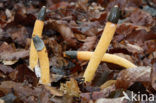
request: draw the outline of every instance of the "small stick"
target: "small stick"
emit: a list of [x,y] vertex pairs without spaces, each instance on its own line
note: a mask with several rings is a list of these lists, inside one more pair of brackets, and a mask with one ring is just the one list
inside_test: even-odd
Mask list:
[[[32,36],[32,38],[37,35],[40,37],[42,37],[42,33],[44,25],[44,22],[43,22],[46,10],[46,8],[47,7],[43,6],[40,11],[37,19],[35,22],[33,31]],[[31,41],[30,52],[29,65],[32,70],[33,70],[38,63],[38,57],[37,52],[34,46],[33,40]]]
[[[102,59],[101,61],[102,61],[115,64],[119,65],[126,68],[130,68],[137,67],[137,66],[126,59],[119,56],[113,54],[105,53],[105,54]],[[80,60],[90,60],[90,59],[93,54],[93,52],[85,51],[67,51],[65,52],[64,53],[64,57],[66,57],[73,58],[74,60],[74,58]]]
[[47,51],[43,41],[39,38],[40,37],[36,35],[33,39],[34,45],[37,51],[40,65],[41,73],[41,80],[43,84],[45,84],[49,85],[50,81],[50,74],[49,65],[49,61]]
[[101,37],[92,56],[84,73],[85,82],[91,82],[93,79],[96,71],[106,51],[107,50],[110,43],[112,39],[117,27],[117,23],[119,18],[119,10],[118,6],[114,6],[110,13],[109,17],[108,18],[108,22],[107,22]]

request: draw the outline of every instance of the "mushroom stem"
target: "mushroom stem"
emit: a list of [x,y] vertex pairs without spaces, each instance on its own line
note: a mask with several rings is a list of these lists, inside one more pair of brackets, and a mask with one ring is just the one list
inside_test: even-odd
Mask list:
[[[115,64],[119,65],[126,68],[130,68],[137,67],[137,66],[126,59],[119,56],[113,54],[105,53],[105,54],[102,59],[101,61]],[[90,60],[90,59],[93,54],[93,52],[85,51],[67,51],[65,52],[64,53],[64,57],[75,58],[77,58],[79,60]]]
[[[45,14],[46,8],[47,7],[43,6],[40,11],[37,19],[35,22],[33,31],[32,36],[33,37],[35,37],[37,35],[40,37],[42,37],[42,33],[44,25],[44,22],[43,22]],[[29,61],[29,65],[31,69],[32,71],[38,63],[38,57],[36,49],[35,49],[33,41],[31,39],[30,53]]]
[[49,85],[50,81],[50,73],[49,64],[49,60],[46,48],[42,39],[38,38],[40,37],[36,35],[33,39],[34,44],[35,48],[37,51],[38,56],[39,60],[40,67],[41,71],[41,78],[42,84],[46,84]]
[[83,77],[85,78],[85,82],[91,82],[93,79],[96,71],[106,51],[107,50],[112,39],[117,27],[117,24],[116,24],[119,18],[119,10],[118,6],[115,6],[111,11],[109,16],[108,19],[109,21],[107,22],[101,37],[92,56],[91,57],[87,67],[84,73]]

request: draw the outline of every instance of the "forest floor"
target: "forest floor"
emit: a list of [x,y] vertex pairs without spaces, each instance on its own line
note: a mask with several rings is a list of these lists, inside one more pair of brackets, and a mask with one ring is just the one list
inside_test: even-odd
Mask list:
[[[0,3],[0,103],[95,103],[155,103],[156,99],[156,45],[156,0],[1,0]],[[138,67],[128,69],[111,63],[101,62],[96,72],[94,79],[91,83],[85,83],[83,77],[84,72],[89,61],[85,61],[63,57],[63,53],[70,50],[79,51],[94,51],[95,48],[100,38],[105,25],[107,21],[107,16],[114,5],[118,5],[121,10],[121,15],[117,25],[117,29],[109,47],[106,53],[114,54],[127,59],[136,65]],[[51,86],[47,86],[40,83],[38,78],[33,71],[29,70],[29,52],[32,34],[35,21],[39,11],[43,5],[47,7],[44,23],[45,23],[42,38],[46,46],[50,63]],[[138,94],[135,101],[129,100],[120,101],[124,95],[123,92],[130,96],[133,93]],[[142,101],[142,99],[138,100],[138,97],[144,94],[149,96]],[[116,80],[116,82],[105,84],[103,84],[111,80]],[[149,97],[153,95],[155,100],[151,102]]]

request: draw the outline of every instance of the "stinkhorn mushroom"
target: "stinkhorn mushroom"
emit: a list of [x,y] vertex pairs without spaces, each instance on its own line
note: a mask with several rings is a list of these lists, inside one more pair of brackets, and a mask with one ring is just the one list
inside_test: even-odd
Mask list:
[[41,72],[41,80],[42,84],[46,84],[49,85],[50,81],[50,76],[49,61],[48,54],[46,48],[42,39],[40,39],[40,38],[37,34],[34,38],[33,36],[33,40],[35,48],[37,51],[37,53],[39,61]]
[[86,69],[83,77],[85,78],[85,82],[91,82],[93,79],[96,71],[106,51],[107,50],[112,39],[117,27],[117,23],[119,18],[120,13],[119,8],[118,6],[114,6],[111,11],[108,17],[108,21],[105,26],[104,30],[100,39],[93,54],[90,59],[90,60]]
[[[137,66],[126,59],[121,57],[114,54],[105,53],[101,61],[102,61],[115,64],[119,65],[126,68],[130,68],[137,67]],[[66,57],[73,58],[74,60],[74,58],[80,60],[90,60],[90,59],[93,54],[93,52],[85,51],[67,51],[65,52],[64,53],[64,57]]]
[[[33,31],[32,36],[32,38],[36,36],[37,35],[40,37],[42,37],[42,33],[44,25],[44,22],[43,22],[46,10],[46,8],[47,7],[43,6],[40,11],[38,15],[38,17],[36,21],[35,22]],[[38,57],[36,49],[35,49],[33,41],[31,40],[30,52],[29,63],[30,68],[33,70],[38,63]]]

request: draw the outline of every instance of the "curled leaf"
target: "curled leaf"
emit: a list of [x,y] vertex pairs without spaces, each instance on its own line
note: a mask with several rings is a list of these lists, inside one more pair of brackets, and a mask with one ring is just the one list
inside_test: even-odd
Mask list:
[[135,82],[142,82],[142,83],[146,82],[150,82],[150,79],[151,67],[142,67],[144,66],[141,67],[131,68],[123,70],[120,72],[117,78],[116,87],[119,88],[126,88],[126,89],[130,86]]

